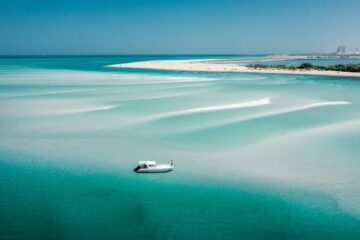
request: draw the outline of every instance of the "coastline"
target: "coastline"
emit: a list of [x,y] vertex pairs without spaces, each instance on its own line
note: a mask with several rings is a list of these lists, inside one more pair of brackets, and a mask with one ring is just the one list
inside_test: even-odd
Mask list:
[[[202,59],[200,60],[167,60],[145,61],[141,61],[128,63],[108,65],[108,67],[121,68],[143,69],[162,70],[189,71],[212,72],[226,72],[249,73],[281,74],[309,75],[322,76],[356,77],[360,79],[360,73],[356,72],[346,72],[330,71],[308,70],[291,70],[269,69],[256,69],[250,68],[246,66],[235,64],[240,62],[243,63],[252,62],[256,59],[246,59],[242,60],[230,59]],[[298,58],[284,58],[278,59],[280,58],[271,58],[256,60],[257,61],[272,61],[277,60],[300,59]]]

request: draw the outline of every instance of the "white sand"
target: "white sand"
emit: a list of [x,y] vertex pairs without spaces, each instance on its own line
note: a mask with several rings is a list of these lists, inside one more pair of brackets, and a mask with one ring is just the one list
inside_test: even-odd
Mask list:
[[[360,73],[350,72],[325,71],[311,70],[293,70],[265,69],[254,69],[239,65],[238,65],[233,62],[240,62],[236,61],[227,59],[202,59],[200,60],[169,60],[147,61],[136,62],[120,64],[109,65],[109,67],[127,68],[144,69],[170,70],[185,71],[192,71],[215,72],[232,72],[255,73],[285,74],[313,75],[332,76],[360,77]],[[240,61],[243,63],[249,62],[253,62],[254,59],[250,60],[246,60]],[[266,59],[266,61],[277,60],[279,59]]]
[[172,117],[186,115],[201,113],[206,112],[211,112],[229,110],[233,109],[248,108],[253,107],[262,106],[270,104],[270,98],[266,98],[257,100],[250,101],[231,104],[221,105],[211,106],[181,110],[163,113],[154,115],[143,119],[139,121],[135,121],[131,123],[133,124],[137,124],[146,122],[151,121]]
[[175,114],[177,115],[181,114],[182,115],[195,113],[206,112],[218,111],[225,110],[242,108],[259,106],[268,104],[270,103],[270,99],[268,98],[264,98],[266,99],[262,99],[248,102],[244,102],[232,104],[223,105],[213,106],[198,108],[189,109],[181,111],[180,112],[179,114]]
[[68,114],[81,113],[90,112],[99,111],[108,110],[118,107],[116,106],[110,105],[108,106],[100,106],[84,108],[76,109],[70,109],[62,111],[56,112],[56,114]]

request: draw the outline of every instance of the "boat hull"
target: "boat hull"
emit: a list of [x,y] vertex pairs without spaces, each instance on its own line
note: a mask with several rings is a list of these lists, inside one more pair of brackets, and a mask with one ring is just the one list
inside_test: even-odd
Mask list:
[[174,168],[174,166],[162,166],[158,167],[144,168],[138,168],[134,169],[135,172],[140,173],[162,173],[172,171]]

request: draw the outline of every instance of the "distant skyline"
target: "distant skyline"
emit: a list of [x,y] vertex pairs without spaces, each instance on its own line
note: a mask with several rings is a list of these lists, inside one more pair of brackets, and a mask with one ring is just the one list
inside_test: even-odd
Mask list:
[[221,0],[151,0],[60,0],[1,0],[0,15],[0,55],[40,55],[63,54],[227,54],[290,53],[335,52],[337,47],[344,45],[350,52],[360,47],[360,33],[358,25],[360,21],[360,1],[356,0],[339,1],[335,0],[299,1],[277,0]]

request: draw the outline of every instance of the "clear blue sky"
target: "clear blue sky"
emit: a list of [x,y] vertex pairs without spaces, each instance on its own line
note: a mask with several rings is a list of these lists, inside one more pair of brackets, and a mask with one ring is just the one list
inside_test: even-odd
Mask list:
[[334,51],[338,45],[343,44],[352,49],[360,46],[360,0],[354,0],[241,0],[86,0],[0,0],[0,54],[184,54],[199,54],[218,53],[235,54],[325,52]]

